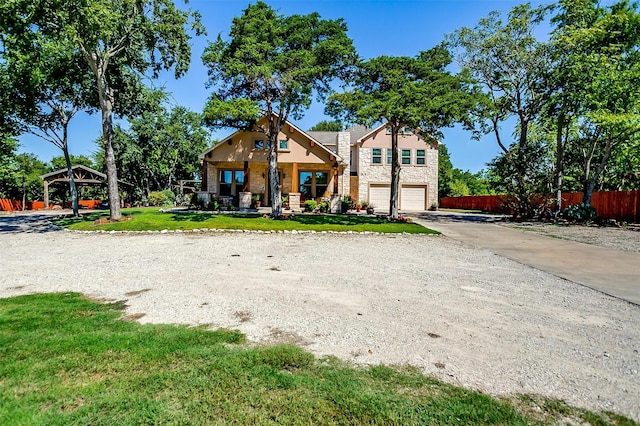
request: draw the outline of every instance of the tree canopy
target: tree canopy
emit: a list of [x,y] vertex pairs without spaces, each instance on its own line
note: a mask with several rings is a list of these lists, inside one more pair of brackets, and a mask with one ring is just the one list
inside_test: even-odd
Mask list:
[[[280,216],[282,208],[280,181],[277,174],[277,137],[286,120],[290,118],[299,119],[310,105],[314,95],[322,97],[331,92],[331,84],[337,78],[341,78],[355,60],[355,51],[343,20],[324,20],[317,14],[282,16],[264,2],[260,1],[247,7],[239,17],[234,18],[228,40],[223,40],[220,36],[206,48],[202,58],[209,71],[209,85],[213,92],[204,109],[204,119],[210,126],[235,128],[262,132],[271,141],[268,156],[269,193],[273,216]],[[266,117],[267,124],[260,128],[255,125],[261,117]]]

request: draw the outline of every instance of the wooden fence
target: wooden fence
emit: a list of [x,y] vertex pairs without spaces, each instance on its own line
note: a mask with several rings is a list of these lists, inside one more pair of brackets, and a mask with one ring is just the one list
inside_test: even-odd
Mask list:
[[[614,219],[631,223],[640,223],[640,191],[612,191],[610,192],[594,192],[592,196],[591,203],[596,210],[599,217],[607,219]],[[503,207],[507,196],[503,195],[488,195],[484,196],[472,196],[450,197],[440,198],[440,208],[450,208],[474,210],[480,210],[498,213],[511,213]],[[562,193],[562,208],[582,202],[582,192]]]
[[[0,211],[22,211],[22,202],[18,200],[0,199]],[[87,209],[95,209],[99,207],[101,203],[101,200],[79,200],[78,203],[80,208]],[[26,210],[39,210],[45,208],[44,201],[34,201],[32,202],[26,202]],[[64,208],[71,208],[71,202],[64,202]],[[54,204],[50,202],[49,208],[53,208]]]

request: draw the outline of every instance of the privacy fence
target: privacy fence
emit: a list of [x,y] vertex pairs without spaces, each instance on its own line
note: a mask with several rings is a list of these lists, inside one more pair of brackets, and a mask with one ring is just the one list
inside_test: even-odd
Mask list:
[[[594,192],[592,196],[591,203],[596,210],[599,217],[607,219],[613,219],[633,223],[640,223],[640,191],[611,191],[609,192]],[[450,197],[440,198],[440,208],[449,208],[475,210],[480,210],[497,213],[512,213],[504,207],[507,196],[503,195],[487,195],[485,196],[472,196]],[[582,192],[562,193],[562,208],[582,202]]]
[[[3,199],[0,198],[0,211],[19,211],[23,210],[22,201],[17,200]],[[85,209],[94,209],[99,207],[101,203],[101,200],[78,200],[79,207]],[[45,205],[43,201],[35,201],[31,202],[26,202],[25,209],[28,210],[35,210],[44,209]],[[64,202],[64,208],[71,208],[71,202]],[[50,204],[48,208],[53,208],[55,204]]]

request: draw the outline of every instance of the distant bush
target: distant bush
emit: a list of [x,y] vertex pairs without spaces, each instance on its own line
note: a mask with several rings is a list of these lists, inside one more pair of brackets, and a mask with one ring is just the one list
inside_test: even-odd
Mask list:
[[[149,193],[148,200],[149,205],[154,206],[162,206],[172,204],[175,199],[175,195],[170,191],[157,191]],[[172,197],[170,199],[167,193],[171,193]]]
[[570,205],[561,211],[561,216],[568,220],[583,223],[587,223],[595,221],[597,218],[597,214],[595,208],[590,204],[579,203],[581,204]]

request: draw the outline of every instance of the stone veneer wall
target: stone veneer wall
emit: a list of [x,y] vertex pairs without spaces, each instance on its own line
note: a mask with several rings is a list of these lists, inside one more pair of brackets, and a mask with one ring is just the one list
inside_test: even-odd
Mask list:
[[[400,185],[410,183],[417,183],[428,184],[427,207],[438,202],[437,194],[438,192],[438,150],[434,147],[426,145],[426,166],[406,165],[401,165],[400,181]],[[391,165],[372,165],[372,148],[361,148],[359,154],[358,201],[367,200],[369,192],[369,184],[390,183],[391,177]],[[386,154],[383,150],[383,162],[386,158]]]
[[337,153],[343,160],[342,172],[338,176],[338,192],[340,196],[345,196],[350,194],[350,172],[351,168],[350,161],[351,144],[350,143],[351,133],[343,131],[338,133],[337,138]]

